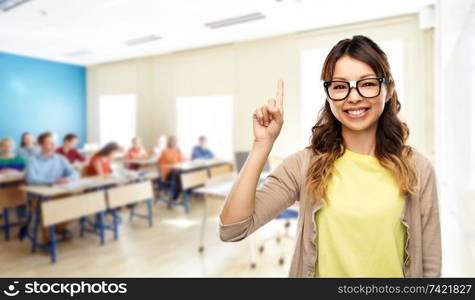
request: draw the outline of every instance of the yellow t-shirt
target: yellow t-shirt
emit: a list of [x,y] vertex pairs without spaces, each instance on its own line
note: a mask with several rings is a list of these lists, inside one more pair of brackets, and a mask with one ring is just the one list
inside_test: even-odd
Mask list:
[[403,277],[404,253],[406,230],[400,219],[404,203],[404,199],[391,172],[381,166],[376,157],[355,153],[346,149],[345,154],[336,161],[333,175],[328,184],[327,193],[329,201],[315,214],[318,233],[315,242],[317,246],[316,277]]

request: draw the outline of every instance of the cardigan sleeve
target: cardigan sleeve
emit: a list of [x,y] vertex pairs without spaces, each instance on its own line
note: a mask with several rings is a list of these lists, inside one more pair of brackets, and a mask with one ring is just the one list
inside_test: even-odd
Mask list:
[[426,176],[422,176],[421,187],[421,198],[420,196],[421,205],[422,249],[423,277],[441,277],[441,237],[439,216],[438,199],[437,186],[435,172],[431,164],[428,160],[427,163],[424,174]]
[[302,158],[301,152],[297,152],[284,159],[284,160],[266,179],[262,186],[256,189],[254,211],[249,217],[236,223],[224,225],[219,219],[219,231],[221,240],[230,242],[239,241],[248,236],[259,228],[275,218],[293,204],[299,198],[301,177],[300,169]]

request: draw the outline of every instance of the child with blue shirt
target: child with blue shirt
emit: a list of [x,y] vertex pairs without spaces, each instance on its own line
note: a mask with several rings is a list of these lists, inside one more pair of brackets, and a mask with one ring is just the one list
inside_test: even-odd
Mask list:
[[204,136],[200,136],[199,139],[199,144],[193,147],[191,158],[192,160],[197,159],[210,159],[214,157],[214,155],[206,146],[206,137]]
[[55,153],[56,147],[54,137],[50,131],[39,135],[38,141],[41,149],[40,153],[29,157],[26,175],[26,180],[28,184],[62,184],[67,183],[78,178],[79,176],[67,159],[63,156]]
[[[45,185],[54,184],[65,184],[70,182],[79,178],[79,174],[75,171],[73,167],[65,157],[59,154],[55,153],[56,148],[54,135],[50,132],[45,132],[39,136],[38,141],[41,150],[39,154],[33,155],[28,160],[26,176],[26,183],[31,184]],[[63,240],[68,240],[72,238],[72,233],[66,229],[68,222],[56,225],[56,232],[62,236]],[[42,227],[43,242],[47,245],[50,241],[48,230],[45,227]],[[35,201],[31,209],[34,209]]]

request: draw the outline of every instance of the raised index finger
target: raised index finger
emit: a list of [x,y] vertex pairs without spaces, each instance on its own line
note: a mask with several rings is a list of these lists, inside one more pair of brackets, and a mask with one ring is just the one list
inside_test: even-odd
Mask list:
[[277,104],[281,109],[283,106],[284,88],[284,84],[283,80],[279,80],[278,82],[276,98],[277,102]]

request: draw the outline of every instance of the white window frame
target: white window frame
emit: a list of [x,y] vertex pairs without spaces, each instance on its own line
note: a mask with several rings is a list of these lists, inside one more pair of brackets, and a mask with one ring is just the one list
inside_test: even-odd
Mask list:
[[[229,94],[221,94],[217,95],[200,96],[180,97],[176,97],[175,101],[176,109],[176,129],[178,141],[178,144],[184,156],[190,160],[193,146],[197,145],[199,136],[203,135],[207,137],[207,145],[216,157],[227,159],[232,159],[233,155],[233,104],[233,95]],[[194,124],[200,124],[204,118],[211,120],[211,118],[207,118],[206,114],[203,114],[204,109],[211,113],[211,115],[218,117],[225,115],[229,115],[222,121],[213,120],[214,126],[219,126],[224,122],[229,122],[229,132],[221,136],[217,137],[220,141],[216,141],[209,133],[214,129],[210,127],[207,133],[206,129],[195,132],[192,137],[184,141],[183,140],[183,132],[189,131],[191,126]],[[223,110],[219,109],[209,109],[205,107],[196,109],[196,116],[198,116],[196,122],[189,120],[181,120],[180,111],[180,102],[185,102],[188,101],[228,101],[228,107],[223,107]],[[219,147],[219,145],[223,145],[227,145],[224,147]],[[225,110],[229,110],[227,114]]]
[[[105,94],[100,96],[99,99],[98,116],[99,114],[99,144],[102,146],[109,142],[117,142],[120,146],[126,147],[130,144],[131,140],[137,133],[137,95],[133,93],[125,93],[123,94]],[[103,109],[111,109],[110,113],[114,114],[117,113],[117,110],[112,110],[111,107],[104,107],[103,101],[109,100],[110,101],[120,101],[121,96],[124,100],[128,98],[133,102],[131,109],[129,113],[131,118],[130,122],[132,127],[130,134],[123,138],[113,138],[104,137],[104,130]]]

